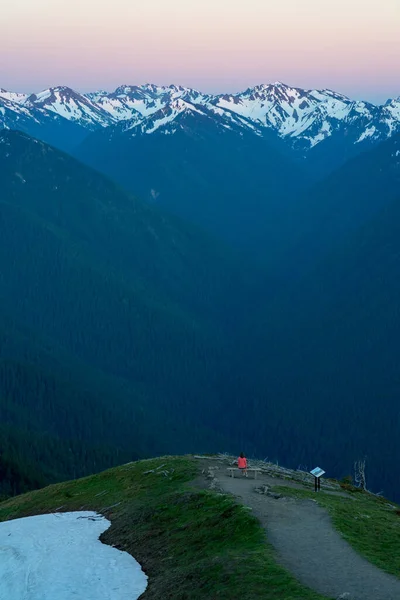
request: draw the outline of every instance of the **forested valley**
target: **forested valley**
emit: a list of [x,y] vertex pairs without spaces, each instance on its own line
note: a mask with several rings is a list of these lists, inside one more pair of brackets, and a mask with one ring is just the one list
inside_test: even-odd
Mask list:
[[146,203],[68,155],[17,131],[0,132],[0,482],[0,495],[13,494],[57,480],[76,477],[137,458],[167,453],[245,451],[248,456],[268,457],[293,467],[322,465],[332,477],[351,474],[354,460],[367,457],[368,485],[397,499],[400,491],[390,477],[400,452],[398,394],[398,332],[400,328],[398,272],[400,257],[398,206],[399,165],[395,160],[398,136],[355,158],[324,179],[305,188],[306,176],[300,178],[297,195],[291,189],[277,201],[267,193],[262,211],[271,231],[274,218],[279,225],[279,235],[269,237],[260,226],[255,202],[245,222],[247,240],[253,219],[258,244],[235,244],[235,235],[227,236],[222,210],[229,210],[229,202],[220,207],[211,231],[202,227],[213,211],[212,203],[201,206],[202,224],[182,213]]

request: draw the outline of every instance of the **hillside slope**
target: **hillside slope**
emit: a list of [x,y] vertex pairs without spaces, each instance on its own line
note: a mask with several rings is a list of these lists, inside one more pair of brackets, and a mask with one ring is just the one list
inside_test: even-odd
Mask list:
[[[400,450],[397,432],[399,426],[398,397],[399,392],[398,355],[400,290],[398,280],[400,253],[399,237],[400,203],[398,199],[390,203],[360,229],[339,240],[329,255],[321,258],[306,275],[287,284],[286,292],[280,294],[267,308],[262,326],[258,320],[258,333],[251,348],[251,356],[256,351],[259,361],[253,364],[252,380],[260,382],[262,378],[272,400],[269,409],[270,419],[275,423],[283,421],[292,433],[282,441],[266,423],[264,433],[283,451],[278,455],[286,460],[292,454],[296,455],[299,463],[307,464],[317,459],[336,471],[340,464],[349,466],[359,457],[368,456],[371,488],[399,499],[399,487],[392,477]],[[251,405],[260,412],[263,400],[261,396]],[[303,435],[314,430],[315,435]]]
[[[225,471],[226,461],[197,460],[192,457],[163,457],[155,460],[131,463],[85,479],[55,485],[0,504],[0,521],[56,511],[91,510],[98,511],[112,521],[112,527],[101,537],[102,541],[130,553],[138,560],[150,581],[142,600],[165,598],[173,600],[223,598],[231,600],[252,600],[256,598],[267,600],[323,600],[322,596],[301,585],[290,574],[277,564],[274,553],[260,525],[248,509],[236,503],[232,496],[198,488],[205,485],[200,470],[216,462]],[[318,496],[318,502],[330,511],[334,523],[358,551],[390,572],[398,571],[398,516],[386,500],[358,492],[352,487],[347,501],[338,492],[322,491]],[[288,487],[280,488],[280,493],[286,497],[285,504],[291,496],[297,496],[302,503],[303,497],[313,497],[307,485],[302,489]],[[282,483],[278,476],[275,483]],[[360,519],[360,513],[366,518]]]
[[[133,457],[165,452],[177,443],[182,451],[189,450],[191,444],[208,444],[214,424],[212,412],[217,410],[219,366],[226,363],[229,353],[229,332],[234,312],[243,297],[234,291],[244,279],[226,250],[207,237],[127,195],[102,176],[64,154],[23,134],[10,131],[0,133],[0,221],[2,229],[0,248],[0,332],[3,342],[1,346],[0,394],[4,426],[11,427],[21,441],[26,430],[64,440],[64,460],[48,463],[52,453],[46,449],[45,469],[69,477],[95,469],[95,453],[77,473],[70,452],[75,439],[80,447],[103,444],[109,448],[109,461],[100,463],[104,467],[113,463],[121,450]],[[25,456],[29,455],[29,439],[26,435]],[[40,450],[31,453],[35,460],[40,461]],[[227,310],[226,296],[234,298]]]

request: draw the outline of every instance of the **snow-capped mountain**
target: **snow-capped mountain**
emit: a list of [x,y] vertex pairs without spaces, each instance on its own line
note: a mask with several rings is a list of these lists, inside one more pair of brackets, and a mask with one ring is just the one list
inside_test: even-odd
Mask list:
[[175,131],[172,123],[186,111],[207,111],[208,117],[222,118],[228,126],[229,119],[235,126],[251,129],[258,135],[276,135],[286,142],[288,147],[302,157],[310,151],[324,154],[326,140],[338,141],[340,148],[337,153],[349,156],[386,139],[400,130],[400,98],[387,101],[384,105],[378,106],[362,101],[355,101],[343,95],[330,90],[305,90],[278,82],[268,85],[260,85],[236,94],[209,95],[183,86],[123,85],[110,93],[103,90],[82,94],[64,86],[55,87],[29,96],[0,89],[0,127],[19,127],[22,117],[38,121],[38,110],[42,116],[54,115],[79,127],[88,134],[99,129],[116,127],[118,131],[134,129],[136,135],[140,132],[153,133],[163,128],[170,133]]
[[29,109],[17,103],[12,101],[5,96],[0,95],[0,127],[4,129],[9,129],[18,128],[18,121],[28,121],[32,119],[36,119]]
[[13,129],[32,134],[32,129],[38,133],[45,130],[50,124],[59,121],[57,117],[39,109],[34,109],[26,105],[22,102],[16,102],[11,100],[4,96],[0,96],[0,129]]
[[97,103],[103,97],[108,95],[108,92],[104,90],[97,90],[97,91],[84,94],[85,97],[87,98],[92,102]]
[[388,102],[382,107],[382,113],[384,119],[386,116],[386,119],[388,126],[392,127],[393,131],[399,131],[400,115],[400,96],[396,99],[386,101]]
[[45,90],[37,94],[32,94],[25,100],[24,105],[30,107],[44,109],[54,113],[68,120],[78,124],[90,130],[97,129],[99,126],[104,127],[112,124],[116,121],[110,114],[103,110],[101,106],[97,103],[93,102],[87,97],[74,91],[70,88],[62,86]]
[[303,150],[309,150],[341,129],[353,129],[356,134],[353,143],[357,143],[369,138],[378,140],[385,139],[395,132],[400,130],[400,101],[389,101],[384,107],[361,101],[353,101],[348,97],[329,90],[305,90],[290,87],[282,83],[278,82],[270,85],[261,85],[236,95],[223,95],[212,101],[217,105],[236,112],[261,124],[265,127],[274,130],[292,145]]
[[13,102],[20,103],[24,102],[28,96],[28,94],[21,93],[15,92],[10,92],[2,88],[0,88],[0,97]]
[[132,136],[143,135],[148,135],[158,132],[159,134],[170,135],[186,128],[188,119],[195,117],[203,122],[207,121],[211,121],[216,128],[221,128],[231,130],[235,129],[242,130],[247,129],[260,136],[263,136],[263,128],[259,125],[248,119],[232,112],[212,105],[207,106],[190,102],[178,96],[154,112],[146,116],[136,110],[132,118],[122,122],[118,125],[109,129],[110,133],[115,132],[126,133]]
[[[158,86],[150,84],[139,86],[134,86],[124,85],[117,88],[113,93],[105,95],[101,93],[97,97],[97,101],[100,106],[111,115],[118,120],[130,119],[132,116],[132,111],[136,111],[145,116],[150,116],[175,100],[180,99],[197,104],[204,104],[209,97],[204,95],[197,91],[179,86]],[[94,98],[97,93],[88,96]]]
[[[36,106],[20,96],[7,92],[0,96],[0,129],[7,129],[20,131],[67,151],[71,150],[79,144],[91,132],[86,128],[81,126],[76,123],[61,116],[55,112],[39,106]],[[9,99],[17,97],[17,101]]]
[[262,85],[249,89],[242,93],[231,95],[223,95],[216,98],[213,102],[218,106],[231,110],[260,123],[265,127],[275,129],[281,137],[302,135],[310,126],[315,118],[314,111],[323,104],[326,114],[339,114],[343,111],[347,98],[328,90],[320,91],[308,91],[296,88],[292,88],[278,82],[270,85]]

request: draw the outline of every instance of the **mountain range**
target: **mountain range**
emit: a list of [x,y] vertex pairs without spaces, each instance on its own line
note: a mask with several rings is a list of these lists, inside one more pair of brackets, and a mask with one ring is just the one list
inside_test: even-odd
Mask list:
[[[309,154],[316,165],[327,153],[333,162],[330,168],[336,166],[338,159],[334,160],[338,153],[331,150],[333,140],[342,148],[346,146],[345,156],[351,156],[389,137],[400,130],[400,98],[388,100],[385,104],[378,106],[371,103],[352,99],[330,90],[304,90],[277,82],[269,85],[260,85],[236,94],[210,95],[189,88],[172,85],[167,87],[148,84],[140,86],[122,85],[111,93],[100,91],[84,94],[63,86],[51,88],[36,94],[13,93],[0,89],[0,127],[18,129],[33,134],[38,131],[38,124],[44,125],[42,138],[64,149],[70,149],[81,142],[90,132],[124,122],[122,128],[130,137],[144,132],[150,135],[161,129],[169,134],[175,133],[173,124],[182,112],[206,109],[228,128],[232,123],[259,136],[273,133],[285,142],[288,149],[300,158]],[[67,134],[62,125],[66,121],[73,126]]]

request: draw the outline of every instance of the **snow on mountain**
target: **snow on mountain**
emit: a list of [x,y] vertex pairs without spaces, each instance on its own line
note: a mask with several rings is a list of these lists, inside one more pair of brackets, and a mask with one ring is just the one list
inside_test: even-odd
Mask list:
[[[179,129],[184,130],[193,127],[193,122],[200,119],[204,122],[208,120],[213,126],[222,129],[238,129],[242,131],[245,127],[260,136],[264,135],[263,134],[262,128],[253,122],[232,112],[213,106],[205,106],[202,104],[195,104],[188,101],[177,95],[172,100],[157,111],[147,116],[136,117],[126,122],[118,127],[119,131],[124,133],[130,131],[132,136],[143,135],[151,135],[157,131],[161,134],[170,135],[177,132]],[[186,98],[191,96],[185,94]]]
[[228,128],[233,127],[249,129],[257,135],[262,137],[265,133],[265,128],[257,122],[245,117],[230,110],[224,109],[220,107],[212,105],[207,103],[206,105],[210,112],[218,116],[223,118],[225,122],[224,126]]
[[84,94],[84,96],[90,100],[90,101],[95,103],[99,101],[103,97],[108,95],[108,92],[104,90],[97,90],[97,91]]
[[278,82],[273,84],[256,86],[238,94],[218,96],[214,101],[216,105],[233,111],[243,116],[258,122],[266,127],[276,129],[282,136],[299,134],[304,128],[304,123],[319,104],[326,102],[335,105],[341,110],[346,99],[340,96],[335,97],[328,93],[314,91],[314,92],[289,87],[282,83]]
[[92,130],[102,127],[108,126],[115,122],[114,118],[97,104],[85,96],[76,92],[70,88],[61,86],[45,90],[37,94],[33,94],[26,99],[24,106],[33,107],[44,109],[53,112],[66,119]]
[[3,98],[12,102],[19,103],[21,103],[25,101],[28,96],[28,94],[21,93],[15,92],[10,92],[2,88],[0,88],[0,98]]
[[393,100],[388,100],[386,104],[382,108],[383,117],[386,122],[390,130],[390,135],[399,131],[400,131],[400,97]]
[[139,111],[135,111],[133,118],[129,119],[110,129],[110,134],[130,132],[130,135],[134,136],[147,134],[149,135],[157,131],[167,135],[175,132],[177,127],[182,125],[176,122],[178,117],[182,115],[191,116],[196,115],[205,118],[209,118],[209,111],[204,107],[200,105],[194,105],[179,98],[177,98],[161,106],[158,110],[147,115],[143,115]]
[[61,149],[68,152],[81,143],[90,132],[89,128],[67,119],[61,116],[57,113],[42,107],[26,102],[14,102],[4,97],[0,96],[0,131],[3,129],[15,130],[44,141]]
[[138,132],[147,134],[151,134],[158,130],[160,130],[166,133],[171,133],[170,129],[166,127],[177,119],[177,117],[183,114],[195,114],[205,116],[204,110],[188,103],[183,100],[178,98],[165,105],[156,112],[151,114],[148,118],[138,125],[134,127],[133,131],[134,131],[133,135],[137,135]]
[[130,119],[135,111],[146,117],[155,113],[172,102],[173,100],[182,99],[192,103],[203,103],[207,97],[195,90],[173,85],[166,87],[149,84],[138,86],[134,86],[124,85],[119,87],[113,92],[99,98],[98,103],[102,108],[118,120],[125,119]]
[[117,88],[114,92],[100,98],[98,102],[101,107],[114,118],[118,120],[123,120],[130,119],[133,112],[137,112],[142,115],[147,116],[157,111],[165,105],[160,93],[158,93],[148,86],[124,86]]
[[356,137],[371,123],[376,116],[375,113],[376,107],[367,103],[361,102],[354,102],[348,99],[326,98],[314,107],[313,110],[304,115],[293,131],[289,134],[292,139],[295,146],[299,146],[306,150],[314,147],[319,143],[337,132],[344,130],[348,131],[354,129]]
[[385,139],[400,128],[400,100],[389,101],[384,107],[361,101],[354,101],[347,97],[327,89],[323,90],[305,90],[288,86],[280,82],[273,84],[256,86],[236,95],[221,95],[212,101],[216,105],[233,111],[278,132],[279,136],[290,142],[293,146],[303,150],[309,150],[338,131],[347,132],[351,129],[355,135],[354,144],[368,139],[378,141]]
[[32,121],[38,123],[40,122],[39,115],[36,115],[26,107],[5,97],[5,96],[0,95],[0,129],[18,129],[20,124],[21,126],[27,124]]
[[[260,123],[265,127],[275,130],[282,138],[294,138],[295,146],[300,142],[306,148],[312,147],[331,135],[338,127],[338,123],[346,120],[354,107],[354,103],[347,97],[329,90],[306,90],[290,87],[280,82],[268,85],[261,85],[247,90],[241,94],[219,96],[215,101],[216,105],[236,112],[241,115]],[[365,109],[361,105],[356,109],[361,113],[365,113]]]
[[[159,86],[151,84],[138,85],[122,85],[110,93],[103,90],[81,94],[67,87],[56,87],[28,96],[0,90],[0,126],[12,121],[10,114],[17,120],[18,106],[24,108],[23,118],[38,118],[38,113],[57,115],[90,131],[117,125],[117,131],[132,129],[153,133],[177,119],[178,115],[187,110],[195,111],[203,109],[221,119],[224,124],[253,130],[257,135],[264,135],[266,131],[276,133],[292,147],[303,154],[328,138],[338,134],[349,140],[351,144],[374,143],[384,140],[400,130],[400,98],[392,100],[381,106],[361,101],[355,101],[331,90],[307,90],[277,82],[267,85],[260,85],[236,94],[209,95],[190,88],[175,85]],[[124,126],[119,126],[119,122],[125,122]]]

